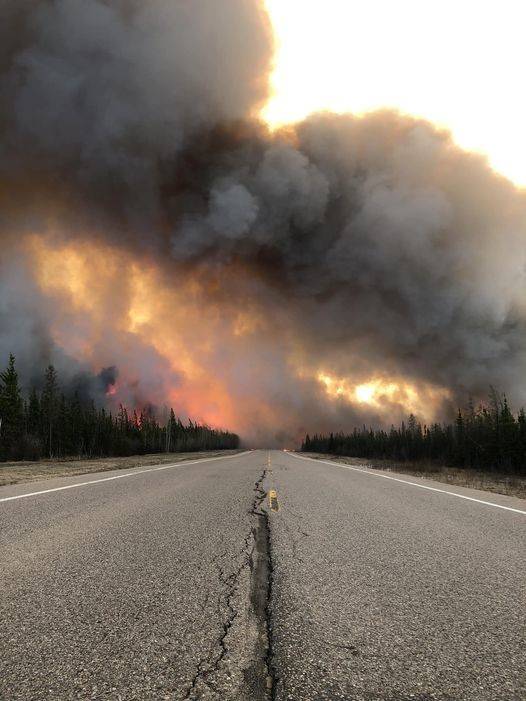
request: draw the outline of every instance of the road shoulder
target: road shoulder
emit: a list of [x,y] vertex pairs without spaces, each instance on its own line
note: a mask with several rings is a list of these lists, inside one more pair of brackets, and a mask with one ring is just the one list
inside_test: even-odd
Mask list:
[[526,508],[526,480],[517,476],[495,475],[479,473],[467,470],[443,468],[431,471],[424,468],[420,470],[415,468],[411,465],[406,466],[402,463],[392,463],[388,461],[370,461],[365,459],[314,453],[299,453],[290,453],[299,457],[307,458],[325,463],[362,469],[367,472],[389,475],[399,479],[424,485],[430,485],[443,490],[452,490],[467,494],[471,492],[478,493],[481,499],[500,502],[501,497],[513,499],[524,508]]
[[185,461],[234,455],[244,451],[242,450],[218,450],[216,451],[207,451],[176,453],[163,453],[91,459],[50,460],[31,462],[25,461],[0,463],[0,487],[44,480],[120,470],[126,470]]

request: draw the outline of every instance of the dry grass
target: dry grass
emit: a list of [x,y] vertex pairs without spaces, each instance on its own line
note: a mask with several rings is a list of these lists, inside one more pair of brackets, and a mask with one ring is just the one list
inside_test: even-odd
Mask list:
[[188,453],[150,454],[145,455],[87,460],[74,459],[49,461],[0,463],[0,486],[65,476],[70,476],[146,466],[165,464],[218,456],[224,456],[236,454],[240,450],[227,450],[223,451],[208,451]]
[[311,457],[318,459],[327,459],[339,462],[406,474],[425,479],[429,479],[452,485],[472,488],[526,499],[526,478],[500,473],[492,473],[468,469],[463,469],[441,466],[433,463],[403,462],[388,460],[370,460],[340,456],[317,454],[307,454]]

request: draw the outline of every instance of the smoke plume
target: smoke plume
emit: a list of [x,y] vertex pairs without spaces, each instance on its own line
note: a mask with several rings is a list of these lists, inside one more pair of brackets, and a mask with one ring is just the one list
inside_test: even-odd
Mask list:
[[252,442],[287,444],[303,431],[349,428],[356,422],[388,424],[413,411],[426,421],[445,418],[459,402],[484,395],[491,383],[506,392],[514,403],[525,403],[526,328],[526,196],[493,171],[482,157],[460,150],[446,133],[421,120],[386,111],[364,116],[320,114],[273,133],[256,116],[267,96],[273,37],[262,5],[254,0],[116,0],[49,0],[38,2],[8,0],[0,33],[0,354],[16,353],[25,379],[48,362],[54,362],[67,380],[102,402],[172,404],[180,413],[232,428]]

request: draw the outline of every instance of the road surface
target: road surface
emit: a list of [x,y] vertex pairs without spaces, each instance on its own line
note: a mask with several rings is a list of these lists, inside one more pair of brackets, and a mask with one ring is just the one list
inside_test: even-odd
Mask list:
[[0,489],[0,698],[8,700],[127,699],[307,700],[406,701],[510,701],[526,699],[525,557],[526,501],[407,477],[313,461],[281,451],[252,451],[232,457],[43,481]]

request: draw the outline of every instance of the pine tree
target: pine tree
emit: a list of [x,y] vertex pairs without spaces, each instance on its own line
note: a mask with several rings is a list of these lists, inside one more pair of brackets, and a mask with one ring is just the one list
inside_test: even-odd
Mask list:
[[525,475],[526,465],[526,412],[522,408],[515,417],[509,407],[506,397],[492,388],[487,406],[482,404],[476,411],[470,399],[466,413],[459,409],[455,422],[442,425],[436,423],[424,429],[413,415],[398,428],[391,426],[390,431],[369,429],[364,426],[360,429],[355,428],[348,434],[306,435],[301,450],[312,452],[333,453],[354,457],[399,460],[425,459],[435,461],[440,464],[485,470],[499,469]]
[[8,367],[0,376],[0,459],[13,458],[35,459],[57,456],[76,456],[81,457],[140,454],[150,452],[238,448],[240,439],[236,434],[217,430],[190,420],[186,426],[170,409],[168,422],[159,423],[155,410],[150,404],[139,411],[134,409],[130,416],[125,406],[120,406],[117,416],[96,407],[93,401],[82,402],[77,392],[71,398],[60,392],[58,377],[54,367],[50,365],[45,372],[43,391],[39,394],[33,386],[26,401],[22,400],[15,364],[15,357],[10,356]]
[[24,426],[23,405],[18,379],[18,375],[15,366],[15,357],[11,353],[7,368],[0,376],[0,452],[11,457],[15,457],[22,448],[21,444]]
[[169,418],[167,423],[166,432],[166,452],[170,452],[172,445],[173,435],[176,430],[176,421],[175,414],[173,408],[171,408]]
[[54,443],[55,437],[54,435],[56,426],[58,409],[59,389],[57,375],[53,365],[49,365],[45,372],[44,385],[41,397],[42,435],[43,441],[46,448],[46,455],[51,458],[54,454]]
[[41,413],[40,400],[35,388],[33,387],[30,392],[26,415],[27,416],[26,425],[26,430],[29,435],[38,436],[41,425]]
[[500,416],[501,440],[501,449],[499,457],[499,466],[506,470],[510,470],[514,463],[516,458],[518,438],[518,426],[513,415],[510,411],[506,396],[503,394]]

